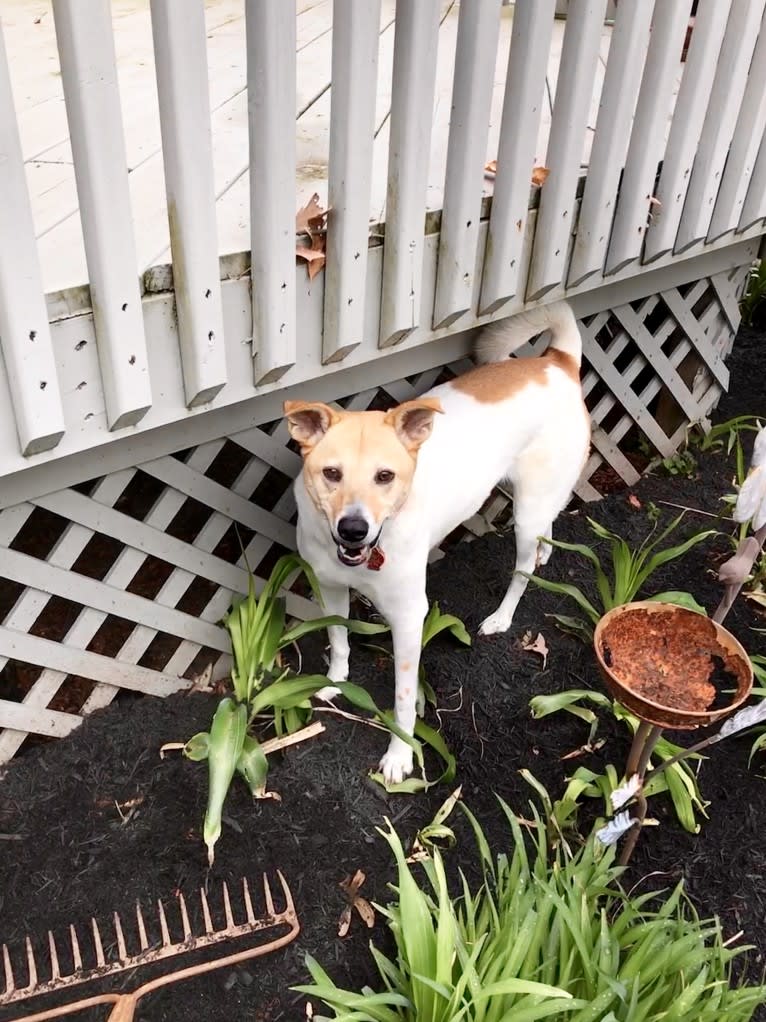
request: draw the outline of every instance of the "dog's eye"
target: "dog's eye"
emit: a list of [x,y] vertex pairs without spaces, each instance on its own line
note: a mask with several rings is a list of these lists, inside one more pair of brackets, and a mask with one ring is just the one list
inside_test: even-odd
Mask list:
[[332,466],[328,466],[323,469],[323,475],[326,480],[333,483],[339,483],[342,478],[342,473],[340,469]]
[[378,471],[375,476],[375,482],[381,485],[385,485],[391,483],[395,476],[394,472],[390,470],[384,469]]

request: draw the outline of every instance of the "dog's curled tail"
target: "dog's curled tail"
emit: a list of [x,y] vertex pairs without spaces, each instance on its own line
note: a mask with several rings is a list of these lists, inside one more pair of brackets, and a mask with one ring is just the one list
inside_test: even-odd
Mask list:
[[476,345],[475,354],[480,363],[491,363],[505,360],[528,340],[547,330],[551,333],[551,347],[572,357],[579,368],[582,354],[582,341],[572,309],[567,302],[561,301],[528,310],[511,318],[491,324],[482,330]]

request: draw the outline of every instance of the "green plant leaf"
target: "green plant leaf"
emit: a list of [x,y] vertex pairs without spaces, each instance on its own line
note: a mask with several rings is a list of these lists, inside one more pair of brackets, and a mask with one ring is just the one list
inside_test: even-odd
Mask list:
[[268,761],[260,743],[252,736],[246,735],[241,752],[236,765],[237,772],[244,778],[253,797],[259,797],[264,793],[268,771]]
[[567,615],[555,614],[550,614],[545,616],[552,618],[556,623],[561,631],[572,635],[589,646],[593,642],[593,624],[583,619]]
[[692,594],[682,591],[666,591],[646,598],[648,601],[674,604],[707,617],[707,612],[705,608],[695,600]]
[[210,734],[207,732],[199,732],[190,738],[186,743],[183,749],[183,754],[189,759],[193,761],[198,762],[206,760],[209,752]]
[[463,623],[459,618],[451,614],[441,612],[437,601],[432,605],[424,622],[421,645],[423,649],[437,634],[447,630],[459,641],[465,645],[471,645],[472,640]]
[[520,572],[530,581],[539,587],[555,594],[567,596],[575,600],[594,625],[599,621],[601,615],[585,596],[580,589],[573,585],[568,583],[554,582],[543,578],[537,575]]
[[209,775],[208,801],[203,828],[203,838],[208,850],[208,860],[211,867],[214,860],[214,847],[220,837],[222,810],[244,743],[247,724],[247,708],[227,696],[220,702],[213,719],[210,732],[207,758]]
[[301,622],[288,630],[282,635],[279,647],[283,648],[297,641],[306,635],[333,626],[341,626],[346,628],[351,634],[374,635],[389,631],[389,626],[381,623],[366,622],[349,619],[336,615],[323,617],[316,618]]

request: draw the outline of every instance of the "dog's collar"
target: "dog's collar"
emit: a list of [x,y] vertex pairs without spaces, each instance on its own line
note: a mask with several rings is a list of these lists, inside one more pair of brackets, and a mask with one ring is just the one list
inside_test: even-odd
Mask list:
[[376,544],[371,549],[370,554],[366,562],[366,569],[373,571],[379,571],[385,562],[385,555],[380,546]]

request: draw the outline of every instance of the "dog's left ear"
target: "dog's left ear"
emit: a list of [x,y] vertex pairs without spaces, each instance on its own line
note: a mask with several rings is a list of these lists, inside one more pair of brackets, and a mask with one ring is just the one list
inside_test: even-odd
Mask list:
[[444,413],[439,399],[426,397],[405,402],[388,412],[384,421],[389,425],[393,426],[400,440],[410,453],[415,453],[432,432],[434,415],[438,413]]
[[332,425],[338,422],[341,417],[340,413],[326,404],[319,402],[285,401],[283,405],[283,411],[288,421],[288,427],[291,437],[298,442],[304,455],[311,450]]

